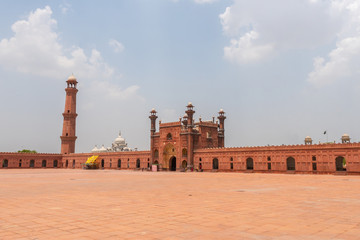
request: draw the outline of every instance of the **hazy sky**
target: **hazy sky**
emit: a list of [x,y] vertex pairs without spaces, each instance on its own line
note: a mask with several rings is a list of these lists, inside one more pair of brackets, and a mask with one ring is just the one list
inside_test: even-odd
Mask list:
[[222,108],[226,111],[225,132],[225,146],[247,146],[291,144],[301,144],[308,134],[316,142],[327,140],[323,132],[327,129],[329,141],[339,141],[342,133],[348,133],[353,141],[360,141],[360,0],[178,0],[48,1],[34,0],[30,1],[0,1],[0,109],[1,113],[0,136],[0,151],[16,151],[24,148],[37,150],[41,152],[59,152],[64,108],[66,80],[73,73],[79,81],[76,152],[88,152],[96,145],[110,146],[120,130],[132,148],[149,149],[149,136],[150,128],[149,111],[154,107],[157,111],[161,121],[177,121],[184,113],[186,104],[191,101],[195,107],[195,118],[210,119]]

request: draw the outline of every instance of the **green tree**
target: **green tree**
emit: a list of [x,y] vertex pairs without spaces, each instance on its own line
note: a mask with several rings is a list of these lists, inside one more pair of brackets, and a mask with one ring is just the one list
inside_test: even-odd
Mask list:
[[37,151],[35,150],[22,149],[24,150],[19,150],[18,153],[37,153]]

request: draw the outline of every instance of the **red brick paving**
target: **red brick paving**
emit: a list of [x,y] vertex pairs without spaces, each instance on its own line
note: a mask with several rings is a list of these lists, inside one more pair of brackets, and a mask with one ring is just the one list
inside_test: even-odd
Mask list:
[[360,239],[360,176],[306,175],[219,173],[139,172],[131,171],[97,170],[32,169],[8,169],[0,171],[0,239]]

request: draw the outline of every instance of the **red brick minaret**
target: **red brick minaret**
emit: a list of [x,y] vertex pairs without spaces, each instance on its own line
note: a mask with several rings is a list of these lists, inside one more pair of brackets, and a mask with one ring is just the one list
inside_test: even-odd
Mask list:
[[71,75],[66,82],[67,82],[67,88],[65,89],[66,93],[65,108],[63,115],[64,116],[62,136],[61,137],[61,154],[75,153],[75,142],[77,138],[75,135],[77,113],[76,112],[76,95],[78,91],[76,87],[78,82],[75,77]]
[[224,131],[225,133],[224,124],[224,120],[226,119],[225,112],[222,110],[224,109],[220,109],[218,118],[220,123],[219,122],[218,139],[218,147],[224,147],[224,137],[225,139]]
[[156,129],[156,119],[158,118],[156,114],[157,113],[155,109],[152,109],[152,110],[149,117],[151,121],[151,130],[150,128],[151,136],[150,144],[151,158],[151,164],[155,163],[154,162],[154,140]]
[[193,116],[195,112],[193,109],[194,107],[190,101],[187,106],[186,105],[187,109],[186,111],[187,117],[188,141],[188,145],[187,149],[188,153],[188,167],[189,169],[193,168],[194,164],[193,158],[194,144],[193,128],[194,128]]

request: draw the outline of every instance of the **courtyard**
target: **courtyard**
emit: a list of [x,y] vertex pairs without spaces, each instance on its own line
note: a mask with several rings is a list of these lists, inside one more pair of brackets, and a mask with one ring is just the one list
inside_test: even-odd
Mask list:
[[329,175],[259,174],[236,173],[154,172],[102,170],[36,169],[1,169],[0,174],[0,239],[360,239],[360,176]]

